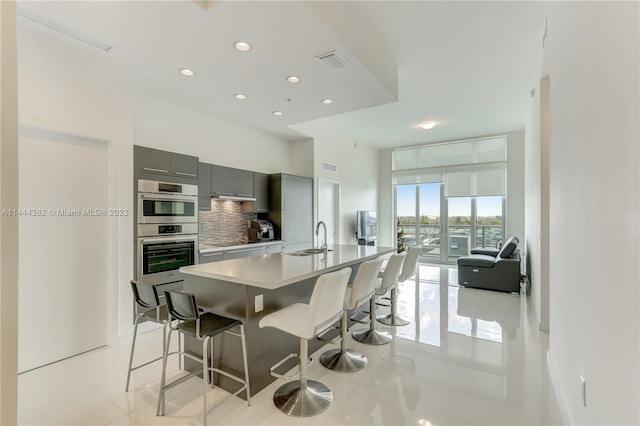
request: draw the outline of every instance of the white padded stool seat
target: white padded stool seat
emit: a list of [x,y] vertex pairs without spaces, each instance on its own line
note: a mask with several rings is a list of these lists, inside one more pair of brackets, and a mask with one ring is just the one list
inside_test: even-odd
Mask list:
[[[378,272],[384,258],[380,257],[378,258],[361,263],[357,271],[356,276],[352,284],[346,290],[343,307],[344,311],[349,311],[353,310],[368,300],[373,296]],[[332,349],[325,352],[320,356],[320,361],[325,367],[335,371],[346,372],[352,372],[357,371],[365,367],[367,363],[367,359],[365,355],[359,352],[346,348],[346,342],[348,334],[347,314],[345,313],[342,317],[340,330],[341,334],[340,349]]]
[[390,308],[390,313],[376,316],[377,321],[386,325],[397,326],[402,326],[407,325],[411,322],[397,315],[397,288],[399,283],[403,282],[415,274],[417,266],[417,261],[422,249],[421,247],[411,247],[405,252],[406,256],[404,261],[396,283],[391,286]]
[[310,315],[310,306],[302,303],[295,303],[262,318],[259,323],[260,328],[270,327],[275,328],[287,333],[301,338],[310,339],[316,335],[315,331],[316,327],[309,319]]
[[328,387],[321,383],[313,380],[307,380],[308,340],[327,329],[340,318],[347,286],[352,270],[348,267],[340,270],[321,275],[316,281],[309,304],[295,303],[280,310],[269,314],[262,318],[259,323],[260,328],[270,327],[275,328],[300,338],[299,364],[300,368],[300,381],[287,382],[274,393],[274,404],[285,414],[297,417],[309,417],[325,411],[329,406],[333,398],[332,393]]
[[380,331],[375,328],[376,318],[375,312],[376,306],[375,300],[377,295],[382,295],[386,293],[390,287],[397,284],[400,271],[405,258],[405,253],[391,255],[389,260],[385,269],[385,273],[382,278],[377,278],[374,293],[370,298],[370,308],[369,315],[370,325],[369,329],[362,329],[353,331],[352,336],[355,340],[365,344],[380,345],[388,343],[393,339],[389,333]]

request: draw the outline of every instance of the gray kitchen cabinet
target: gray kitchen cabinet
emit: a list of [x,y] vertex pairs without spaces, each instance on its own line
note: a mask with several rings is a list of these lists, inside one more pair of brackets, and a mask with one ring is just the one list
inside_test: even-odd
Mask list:
[[171,169],[171,153],[169,152],[146,147],[139,146],[135,145],[134,148],[134,166],[137,172],[150,173],[162,175],[170,175]]
[[234,169],[227,167],[215,165],[211,165],[211,195],[225,195],[230,196],[234,195]]
[[134,167],[137,172],[148,174],[178,177],[182,179],[196,179],[198,175],[198,157],[165,151],[136,145],[134,148]]
[[261,247],[245,248],[229,250],[225,250],[224,255],[224,260],[234,259],[248,257],[253,256],[262,255],[266,253],[266,247],[260,246]]
[[297,249],[313,247],[313,180],[309,178],[285,174],[271,174],[270,179],[271,201],[268,219],[274,224],[275,239],[282,240],[282,249],[285,253],[295,246]]
[[203,264],[208,263],[220,261],[224,260],[224,252],[222,251],[215,251],[217,252],[200,253],[199,256],[199,264]]
[[245,170],[238,169],[234,169],[234,195],[244,197],[254,197],[254,172]]
[[198,162],[198,207],[199,211],[211,211],[211,165],[206,163]]
[[188,178],[198,178],[198,157],[175,153],[171,153],[170,158],[170,168],[171,174],[176,176]]
[[282,251],[282,243],[278,243],[276,244],[268,245],[266,248],[267,255],[268,254],[277,253],[281,253]]

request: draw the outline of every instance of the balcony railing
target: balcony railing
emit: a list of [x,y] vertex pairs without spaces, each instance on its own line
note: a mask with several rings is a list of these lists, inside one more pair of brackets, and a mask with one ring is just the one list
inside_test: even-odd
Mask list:
[[[475,242],[471,237],[471,225],[449,225],[449,253],[451,257],[457,257],[468,254],[471,247],[499,247],[503,240],[502,229],[502,225],[476,225],[476,231]],[[441,226],[438,224],[421,224],[419,227],[419,235],[417,240],[415,234],[416,228],[415,224],[402,224],[398,226],[403,232],[403,241],[405,246],[412,246],[417,244],[423,247],[422,255],[427,256],[439,255],[441,247]]]

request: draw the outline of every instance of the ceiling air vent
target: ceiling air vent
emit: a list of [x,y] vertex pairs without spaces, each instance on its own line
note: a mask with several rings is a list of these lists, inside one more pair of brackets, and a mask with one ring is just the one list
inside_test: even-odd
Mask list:
[[325,53],[316,57],[324,66],[332,70],[338,70],[347,68],[351,65],[345,61],[336,51],[330,51],[332,52]]
[[326,170],[333,172],[337,172],[337,165],[329,162],[324,161],[323,164],[323,168]]

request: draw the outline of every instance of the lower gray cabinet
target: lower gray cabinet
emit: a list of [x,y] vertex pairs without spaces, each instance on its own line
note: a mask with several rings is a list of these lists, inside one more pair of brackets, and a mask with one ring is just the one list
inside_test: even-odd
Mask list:
[[277,253],[281,253],[282,251],[282,243],[277,243],[279,244],[268,245],[266,248],[267,254]]
[[253,256],[262,255],[266,253],[266,249],[263,245],[262,247],[247,248],[228,250],[224,252],[224,260],[234,259],[248,257]]
[[201,264],[215,262],[224,260],[224,252],[220,251],[216,251],[218,252],[203,253],[199,254],[199,263]]

